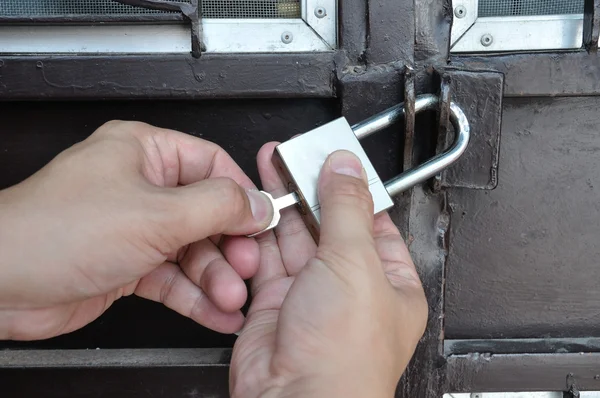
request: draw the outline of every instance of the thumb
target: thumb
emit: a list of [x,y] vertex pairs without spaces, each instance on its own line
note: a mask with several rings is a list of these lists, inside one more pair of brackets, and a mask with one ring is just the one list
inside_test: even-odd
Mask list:
[[347,151],[337,151],[330,155],[323,166],[319,181],[319,199],[321,207],[321,228],[318,257],[332,267],[340,266],[347,269],[348,265],[363,268],[369,268],[377,263],[378,258],[374,243],[373,232],[374,209],[373,200],[368,185],[366,174],[358,157]]
[[268,226],[273,217],[273,207],[269,199],[263,194],[256,190],[246,190],[230,178],[211,178],[189,185],[168,189],[171,213],[165,223],[165,235],[172,237],[175,250],[187,244],[201,240],[210,236],[221,234],[234,235],[246,235],[260,231]]

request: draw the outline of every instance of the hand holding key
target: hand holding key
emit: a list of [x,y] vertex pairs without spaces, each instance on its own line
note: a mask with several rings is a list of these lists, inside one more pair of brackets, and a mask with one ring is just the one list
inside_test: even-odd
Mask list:
[[221,234],[242,235],[264,228],[272,218],[270,202],[254,189],[252,182],[223,150],[213,143],[175,131],[161,129],[140,123],[114,122],[105,125],[87,139],[64,152],[29,179],[0,193],[0,339],[28,340],[52,337],[78,329],[101,315],[116,299],[133,294],[160,302],[206,326],[225,333],[237,332],[245,321],[240,310],[246,301],[247,291],[243,280],[252,277],[258,267],[259,248],[255,240],[242,237],[221,239]]
[[[230,388],[233,397],[254,396],[303,396],[392,397],[398,379],[405,368],[423,331],[427,315],[427,308],[420,282],[407,249],[396,227],[386,213],[374,217],[372,200],[360,161],[349,152],[339,151],[327,158],[319,179],[318,188],[322,219],[320,240],[318,247],[297,211],[294,207],[283,209],[276,229],[256,237],[260,248],[260,268],[252,283],[253,299],[244,328],[234,348],[231,371]],[[287,189],[272,164],[271,159],[275,144],[271,142],[260,150],[258,162],[263,187],[275,197],[285,196]]]

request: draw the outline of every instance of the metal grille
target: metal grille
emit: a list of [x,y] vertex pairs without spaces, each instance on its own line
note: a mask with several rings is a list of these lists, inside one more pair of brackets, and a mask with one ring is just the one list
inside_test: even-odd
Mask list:
[[203,18],[240,18],[245,19],[268,18],[301,18],[301,9],[299,0],[202,0]]
[[478,17],[508,16],[523,16],[546,15],[577,14],[583,14],[584,10],[584,0],[479,0],[478,5]]
[[34,17],[70,15],[99,15],[114,16],[131,15],[164,14],[165,12],[124,5],[115,1],[109,0],[0,0],[0,16],[13,17]]
[[[165,12],[124,5],[112,0],[0,0],[0,16],[7,17],[34,17],[86,15],[123,16],[132,15],[165,14]],[[299,0],[203,0],[202,5],[202,12],[203,18],[240,18],[245,19],[268,18],[301,18],[301,9]]]

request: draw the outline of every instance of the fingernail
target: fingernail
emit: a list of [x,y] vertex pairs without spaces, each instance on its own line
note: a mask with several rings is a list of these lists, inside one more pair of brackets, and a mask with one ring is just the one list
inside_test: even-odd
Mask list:
[[363,168],[361,162],[358,157],[351,152],[343,150],[338,151],[330,155],[329,160],[329,165],[334,173],[340,174],[362,179],[363,177]]
[[252,214],[255,220],[259,222],[262,222],[270,218],[274,210],[270,200],[263,194],[257,190],[253,189],[249,190],[246,190],[250,205]]
[[239,337],[243,331],[245,326],[245,322],[244,324],[240,330],[234,333],[233,334]]

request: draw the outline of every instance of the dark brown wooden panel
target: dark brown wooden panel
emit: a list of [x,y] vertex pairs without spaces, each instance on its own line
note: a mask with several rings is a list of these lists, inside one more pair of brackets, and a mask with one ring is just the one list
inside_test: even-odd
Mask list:
[[450,246],[447,267],[445,338],[463,339],[477,338],[578,337],[597,336],[600,332],[600,243],[600,125],[599,118],[600,98],[528,99],[505,100],[498,188],[488,192],[456,189],[449,192],[449,205],[451,212]]

